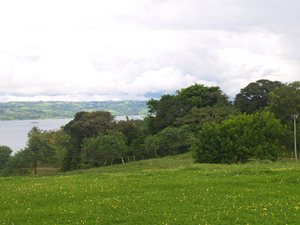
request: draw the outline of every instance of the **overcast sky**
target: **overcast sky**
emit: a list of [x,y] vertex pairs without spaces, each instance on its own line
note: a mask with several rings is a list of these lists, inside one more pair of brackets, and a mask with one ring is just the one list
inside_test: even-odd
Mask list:
[[167,93],[172,94],[176,91],[196,83],[208,86],[219,86],[227,95],[234,97],[242,88],[259,79],[265,79],[289,82],[300,80],[300,0],[294,0],[133,0],[86,0],[82,1],[70,0],[18,0],[0,1],[0,101],[48,101],[52,100],[71,101],[136,100],[144,100]]

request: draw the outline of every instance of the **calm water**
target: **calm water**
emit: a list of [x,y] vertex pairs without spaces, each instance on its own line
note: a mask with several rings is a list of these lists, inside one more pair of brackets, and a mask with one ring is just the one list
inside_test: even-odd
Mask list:
[[32,127],[36,126],[43,130],[51,130],[58,129],[62,126],[68,123],[71,119],[51,119],[47,120],[32,120],[10,121],[0,121],[0,145],[5,145],[9,147],[13,150],[13,154],[26,146],[28,132],[30,131]]
[[[68,122],[73,119],[50,119],[46,120],[32,120],[10,121],[0,121],[0,145],[5,145],[9,147],[13,150],[13,154],[20,150],[25,148],[27,140],[28,140],[27,135],[31,128],[35,126],[43,130],[53,130],[58,129],[62,126],[68,123]],[[125,120],[125,117],[118,117],[115,119],[120,120]],[[134,119],[140,119],[143,117],[136,116],[138,117],[134,117]]]

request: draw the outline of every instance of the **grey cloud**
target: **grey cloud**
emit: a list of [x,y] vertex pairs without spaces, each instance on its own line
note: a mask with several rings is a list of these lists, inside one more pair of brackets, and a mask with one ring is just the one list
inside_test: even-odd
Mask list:
[[[69,9],[67,20],[63,15],[64,10],[68,10],[68,4],[64,3],[58,11],[57,17],[50,21],[45,10],[49,6],[55,11],[55,3],[46,7],[41,4],[37,6],[40,12],[34,12],[32,17],[24,19],[19,27],[17,19],[11,23],[12,28],[8,29],[0,21],[0,29],[6,29],[7,33],[0,45],[0,72],[2,96],[0,100],[28,98],[77,99],[145,99],[174,91],[191,85],[196,82],[208,85],[218,85],[228,94],[232,96],[249,83],[261,78],[281,80],[285,82],[293,81],[299,72],[300,44],[299,17],[300,5],[297,0],[288,0],[283,2],[278,0],[253,1],[241,0],[216,0],[206,1],[190,0],[186,1],[172,0],[137,1],[126,4],[122,1],[113,1],[114,4],[96,3],[101,6],[97,10],[90,2],[82,4],[76,3]],[[36,15],[42,18],[38,21],[33,20]],[[116,8],[119,2],[123,7]],[[12,19],[12,15],[8,14],[7,18]]]

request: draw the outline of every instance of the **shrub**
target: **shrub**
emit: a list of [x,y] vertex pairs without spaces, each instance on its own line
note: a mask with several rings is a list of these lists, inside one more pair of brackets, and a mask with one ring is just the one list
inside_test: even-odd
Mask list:
[[285,148],[281,143],[285,136],[286,131],[286,127],[281,125],[279,120],[275,119],[273,114],[268,112],[264,112],[248,115],[244,114],[235,117],[231,117],[220,124],[204,124],[192,147],[194,151],[193,157],[195,158],[196,162],[203,163],[245,163],[251,158],[264,160],[266,159],[275,161],[282,157],[283,157]]

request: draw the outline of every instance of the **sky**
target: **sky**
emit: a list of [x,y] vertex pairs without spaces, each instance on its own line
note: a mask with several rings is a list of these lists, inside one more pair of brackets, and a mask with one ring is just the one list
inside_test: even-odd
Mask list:
[[118,100],[147,100],[166,94],[174,94],[176,90],[180,90],[196,83],[208,86],[219,86],[231,99],[251,82],[261,79],[275,80],[289,83],[300,79],[300,0],[294,0],[136,0],[50,0],[0,0],[0,102],[15,101],[95,101]]

